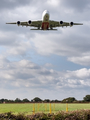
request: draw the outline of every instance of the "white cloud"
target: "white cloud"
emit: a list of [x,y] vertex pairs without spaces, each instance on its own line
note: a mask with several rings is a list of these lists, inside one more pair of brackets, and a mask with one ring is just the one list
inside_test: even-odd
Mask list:
[[90,76],[90,69],[82,68],[84,69],[82,69],[75,71],[77,77],[82,78],[82,79],[89,78]]
[[88,79],[89,79],[90,75],[90,69],[84,68],[74,71],[67,71],[67,74],[65,74],[66,79],[72,78],[77,79],[85,79],[83,80]]
[[[81,92],[83,91],[82,96],[89,92],[90,84],[90,69],[84,68],[83,67],[79,69],[70,71],[70,70],[59,71],[55,70],[54,62],[57,62],[52,59],[48,61],[42,62],[46,64],[40,65],[42,61],[37,60],[37,56],[40,57],[44,55],[45,59],[52,57],[50,55],[63,56],[67,57],[67,60],[80,65],[86,65],[86,66],[90,65],[89,60],[90,62],[90,37],[89,33],[90,29],[89,25],[90,23],[89,18],[90,20],[89,9],[89,0],[77,1],[68,0],[63,1],[55,0],[43,0],[34,1],[36,0],[17,1],[15,0],[14,3],[11,1],[4,1],[0,0],[0,8],[1,12],[0,16],[1,20],[0,25],[0,91],[3,91],[4,94],[0,93],[3,98],[4,95],[8,97],[13,96],[12,98],[20,96],[22,98],[28,94],[34,97],[39,95],[44,98],[49,97],[53,98],[53,99],[57,97],[60,98],[67,96],[73,95],[74,92],[76,97],[81,96]],[[45,9],[49,10],[51,14],[50,13],[50,18],[56,20],[62,20],[68,22],[74,21],[75,22],[82,22],[85,24],[82,26],[75,26],[71,28],[70,27],[64,28],[58,28],[58,31],[30,31],[30,28],[20,27],[13,25],[6,25],[5,22],[15,22],[19,20],[22,21],[28,21],[29,19],[33,20],[37,20],[41,19],[42,13]],[[36,54],[29,56],[32,54],[29,52],[35,52]],[[34,62],[31,56],[35,56]],[[51,64],[50,61],[54,61]],[[10,95],[7,96],[8,92]],[[78,4],[81,3],[83,4]],[[39,63],[37,64],[34,63]]]
[[[0,71],[0,80],[1,86],[0,84],[0,89],[4,89],[19,90],[25,89],[32,91],[30,90],[34,90],[38,91],[41,90],[46,91],[50,91],[51,89],[52,93],[54,91],[58,91],[63,90],[64,92],[67,88],[68,90],[73,88],[74,89],[78,89],[86,87],[90,87],[90,69],[88,69],[84,68],[79,70],[73,71],[65,71],[63,72],[57,71],[53,69],[46,69],[45,67],[36,65],[36,64],[28,60],[22,60],[15,62],[11,62],[5,59],[3,62],[3,58],[1,58],[0,61],[0,65],[2,64],[2,60],[4,65],[8,65],[5,67],[6,66],[2,66],[2,69]],[[42,97],[45,98],[45,95],[44,97],[42,92]]]
[[46,67],[52,67],[54,66],[50,63],[46,63],[45,66]]
[[69,57],[68,60],[70,61],[78,64],[87,66],[90,65],[90,56],[89,55],[87,56],[74,57]]
[[47,3],[48,4],[51,6],[55,7],[59,7],[58,6],[60,2],[59,0],[48,0]]
[[[70,87],[70,85],[74,85],[75,84],[78,88],[78,84],[82,83],[81,80],[86,81],[90,82],[89,81],[90,75],[90,69],[88,69],[84,68],[79,70],[73,71],[60,72],[56,71],[53,69],[51,69],[49,70],[43,67],[37,65],[33,63],[28,60],[23,60],[16,62],[4,61],[4,64],[8,64],[7,65],[5,68],[3,65],[2,70],[2,71],[0,75],[1,80],[6,80],[4,81],[10,82],[10,85],[14,80],[15,82],[15,86],[19,85],[20,88],[23,84],[24,87],[27,86],[27,83],[31,83],[28,86],[30,85],[31,88],[32,84],[42,86],[42,87],[45,86],[45,82],[47,87],[47,85],[50,86],[54,86],[55,89],[58,85],[64,85],[61,87],[66,87],[64,86]],[[2,60],[1,58],[0,63],[2,63],[3,58]],[[7,70],[8,68],[8,72]],[[87,85],[88,87],[88,84]]]

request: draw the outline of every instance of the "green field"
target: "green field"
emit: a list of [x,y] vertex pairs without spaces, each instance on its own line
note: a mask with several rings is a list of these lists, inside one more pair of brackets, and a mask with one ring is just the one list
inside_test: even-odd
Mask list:
[[[48,113],[50,112],[50,104],[48,103],[34,103],[36,104],[31,103],[29,104],[0,104],[0,113],[13,112],[11,113],[18,114],[19,113],[32,114],[34,109],[35,109],[35,113],[39,112],[43,112]],[[89,109],[90,111],[90,104],[89,103],[87,104],[68,104],[68,111],[71,111],[83,109]],[[58,103],[54,103],[56,104],[52,103],[51,106],[51,112],[55,113],[61,111],[66,111],[66,104]]]

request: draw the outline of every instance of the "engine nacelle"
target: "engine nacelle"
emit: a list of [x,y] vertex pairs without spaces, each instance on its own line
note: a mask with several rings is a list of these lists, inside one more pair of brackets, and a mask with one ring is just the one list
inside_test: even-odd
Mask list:
[[74,24],[73,22],[70,22],[70,23],[71,28]]
[[60,21],[61,26],[63,23],[63,21]]
[[17,25],[19,26],[21,24],[20,21],[17,21]]
[[28,22],[28,24],[31,24],[32,23],[30,19]]

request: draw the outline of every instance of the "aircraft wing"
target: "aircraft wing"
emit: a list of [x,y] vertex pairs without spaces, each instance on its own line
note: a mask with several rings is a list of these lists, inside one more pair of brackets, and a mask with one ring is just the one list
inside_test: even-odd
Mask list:
[[67,26],[65,27],[69,26],[72,27],[70,26],[77,25],[84,25],[81,23],[74,23],[72,22],[68,23],[70,22],[66,22],[60,21],[61,22],[57,21],[54,21],[50,20],[49,23],[50,27],[53,27],[51,28],[56,27],[62,27]]
[[[57,30],[52,28],[57,27],[62,27],[67,26],[65,27],[69,26],[72,27],[74,25],[84,25],[81,23],[74,23],[72,22],[68,23],[70,22],[57,21],[49,20],[49,25],[50,29],[48,30]],[[32,21],[30,20],[26,22],[21,22],[19,21],[11,23],[5,23],[8,24],[17,24],[18,26],[22,25],[20,26],[26,26],[27,27],[28,26],[37,27],[37,29],[31,29],[34,30],[42,30],[40,29],[42,25],[42,21]]]
[[5,23],[8,24],[17,24],[18,26],[22,25],[20,26],[26,26],[27,28],[27,26],[40,27],[42,23],[42,21],[32,21],[30,20],[26,22],[21,22],[19,21],[11,23]]

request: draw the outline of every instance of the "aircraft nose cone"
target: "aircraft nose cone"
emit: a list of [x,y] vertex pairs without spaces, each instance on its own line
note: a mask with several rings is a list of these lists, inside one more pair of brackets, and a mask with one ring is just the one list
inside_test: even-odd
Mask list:
[[42,15],[42,20],[48,21],[50,14],[49,16],[49,11],[47,10],[45,10]]
[[43,11],[47,14],[49,14],[49,11],[47,10]]
[[47,10],[46,9],[43,13],[43,16],[46,15],[48,16],[49,15],[49,11]]

